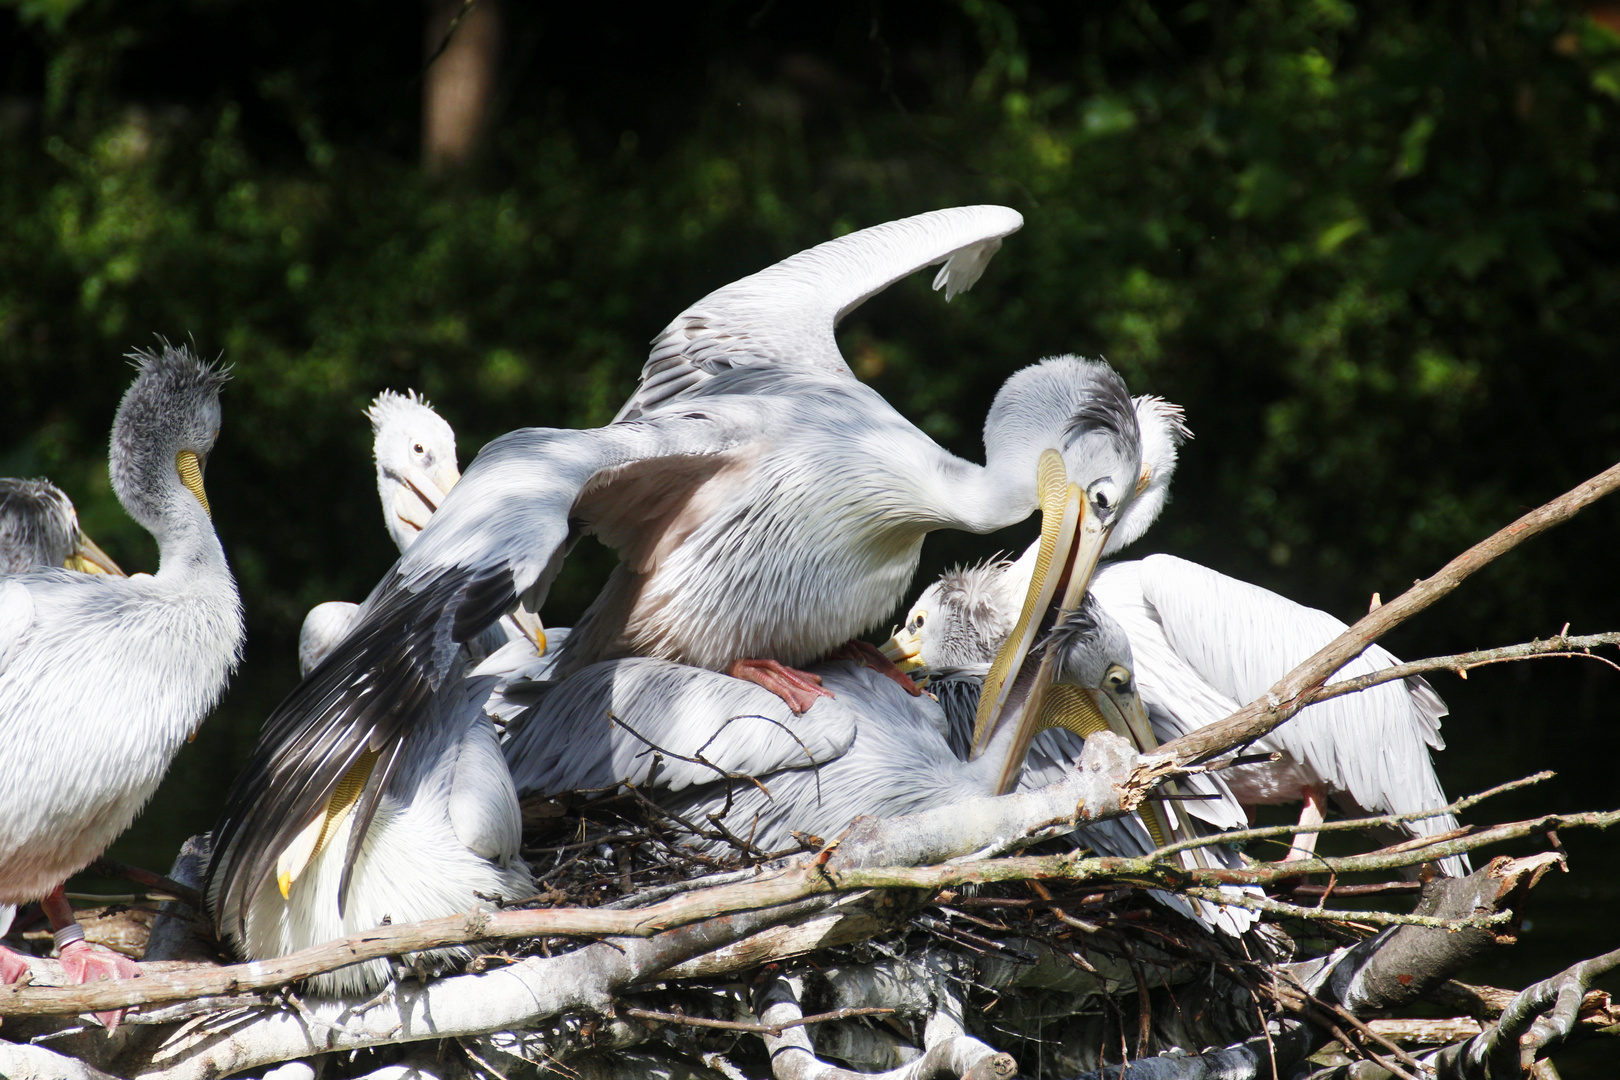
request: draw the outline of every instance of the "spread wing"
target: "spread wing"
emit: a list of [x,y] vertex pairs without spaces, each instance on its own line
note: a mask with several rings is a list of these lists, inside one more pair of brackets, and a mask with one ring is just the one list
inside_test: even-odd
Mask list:
[[1022,226],[1022,216],[1008,208],[988,205],[943,209],[875,226],[820,244],[709,294],[677,317],[654,341],[637,389],[615,420],[633,419],[677,397],[722,372],[741,367],[800,368],[853,377],[838,348],[833,332],[844,316],[887,286],[925,266],[944,263],[932,287],[945,290],[948,299],[974,285],[1005,237]]
[[523,719],[521,728],[504,749],[520,795],[608,789],[627,783],[676,791],[723,780],[727,774],[766,777],[781,770],[821,765],[846,753],[856,736],[857,715],[841,698],[821,699],[802,716],[795,717],[782,699],[754,684],[704,669],[651,658],[628,658],[593,664],[553,687]]
[[[525,429],[496,439],[477,457],[425,529],[364,602],[351,631],[269,716],[251,759],[234,784],[216,832],[208,884],[220,899],[216,919],[242,919],[250,900],[272,875],[282,851],[321,814],[350,770],[363,777],[340,896],[378,800],[415,725],[430,721],[436,692],[447,678],[459,678],[465,666],[463,645],[523,599],[537,611],[573,539],[575,506],[587,492],[610,496],[614,486],[673,465],[673,474],[688,475],[690,460],[731,450],[738,430],[699,410],[587,431]],[[668,512],[677,514],[685,492],[675,483],[657,492]]]

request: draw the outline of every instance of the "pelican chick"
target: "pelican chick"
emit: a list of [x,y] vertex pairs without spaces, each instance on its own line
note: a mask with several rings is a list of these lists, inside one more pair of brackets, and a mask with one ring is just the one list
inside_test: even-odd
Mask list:
[[[411,389],[403,393],[386,390],[376,396],[365,411],[374,431],[373,449],[379,498],[385,525],[398,550],[403,553],[418,536],[448,492],[460,479],[454,430],[422,395]],[[300,675],[307,675],[352,626],[359,604],[330,600],[311,609],[302,625],[299,640]],[[546,642],[537,619],[520,609],[505,618],[478,640],[472,651],[480,659],[513,640],[526,638],[543,652]]]
[[[43,898],[68,976],[75,982],[138,976],[139,965],[85,942],[62,890],[65,880],[100,855],[151,797],[174,756],[218,700],[240,658],[244,629],[239,594],[212,526],[203,485],[203,467],[218,435],[223,371],[165,343],[160,352],[132,352],[138,374],[119,406],[111,437],[110,466],[113,489],[127,513],[158,540],[159,572],[126,578],[46,568],[0,579],[0,777],[0,904]],[[12,982],[27,969],[20,957],[0,948],[1,977]]]

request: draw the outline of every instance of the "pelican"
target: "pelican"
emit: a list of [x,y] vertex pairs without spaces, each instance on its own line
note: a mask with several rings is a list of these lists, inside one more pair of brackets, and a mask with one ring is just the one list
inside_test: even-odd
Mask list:
[[82,530],[72,503],[64,492],[46,479],[0,478],[0,576],[24,573],[37,567],[56,566],[87,573],[107,573],[124,576],[122,571]]
[[[757,686],[703,669],[650,658],[628,658],[597,663],[553,685],[518,721],[504,750],[520,794],[548,796],[633,785],[687,822],[718,821],[764,853],[793,848],[801,834],[831,842],[859,815],[891,816],[920,811],[995,792],[1007,755],[1020,753],[1017,722],[1003,712],[978,756],[964,760],[950,746],[947,717],[930,697],[910,695],[888,676],[850,659],[819,663],[811,668],[834,693],[797,715],[779,698]],[[1037,729],[1056,724],[1123,731],[1147,721],[1131,679],[1129,646],[1122,631],[1092,603],[1063,615],[1035,650],[1051,658],[1052,682]],[[1109,855],[1142,855],[1159,846],[1133,814],[1077,829],[1076,840]],[[1176,909],[1236,935],[1253,923],[1249,912],[1155,894]],[[1077,757],[1081,742],[1075,739],[1073,758],[1055,756],[1043,762],[1043,783],[1055,782]],[[716,841],[694,838],[698,846],[716,846]]]
[[[460,480],[454,431],[425,398],[412,389],[404,393],[384,391],[376,396],[365,412],[374,430],[373,453],[384,523],[398,550],[403,553],[425,526],[446,494]],[[330,600],[311,609],[303,622],[299,640],[300,675],[307,675],[351,627],[360,605]],[[479,660],[515,639],[526,638],[545,651],[545,638],[533,617],[520,609],[480,638],[472,651]]]
[[[886,651],[910,670],[926,672],[925,685],[944,711],[949,745],[960,757],[970,755],[984,679],[1009,634],[1031,572],[1037,544],[1016,564],[994,559],[983,566],[949,571],[926,589],[908,616],[908,630],[884,646]],[[1076,839],[1111,855],[1145,855],[1165,844],[1205,834],[1192,817],[1220,831],[1245,825],[1245,813],[1221,778],[1204,774],[1164,786],[1171,801],[1147,804],[1134,830],[1098,841],[1081,833]],[[1025,790],[1055,782],[1068,763],[1079,758],[1084,737],[1106,720],[1108,728],[1132,742],[1140,753],[1152,752],[1159,745],[1151,709],[1106,711],[1100,716],[1073,695],[1054,703],[1055,712],[1075,714],[1075,723],[1053,723],[1032,740],[1017,786]],[[1079,679],[1054,679],[1088,687],[1110,679],[1134,685],[1132,650],[1123,628],[1088,591],[1079,607],[1052,630],[1043,649],[1073,667],[1082,651],[1064,641],[1096,639],[1107,645],[1089,650],[1092,659],[1116,657],[1106,669],[1092,671]],[[1178,856],[1186,868],[1240,867],[1242,858],[1226,846],[1208,846],[1185,851]],[[1235,934],[1247,929],[1254,918],[1243,909],[1204,904],[1198,914],[1205,921]],[[1184,788],[1196,798],[1182,803],[1179,788]],[[1182,909],[1186,901],[1162,897]]]
[[[110,468],[114,490],[126,511],[156,538],[161,555],[158,573],[127,578],[47,568],[0,579],[0,776],[0,904],[43,898],[68,977],[75,982],[136,976],[139,965],[85,942],[63,892],[63,882],[101,853],[152,796],[173,757],[218,700],[240,658],[244,632],[240,598],[210,520],[202,469],[217,437],[225,372],[165,343],[160,352],[134,352],[138,375],[119,406],[111,437]],[[21,957],[0,948],[0,977],[12,982],[27,970]]]
[[[302,834],[278,866],[276,882],[264,884],[252,901],[244,924],[221,918],[217,931],[244,960],[273,958],[392,922],[416,921],[490,907],[493,898],[520,899],[533,891],[532,878],[520,855],[521,825],[517,796],[499,751],[494,726],[482,708],[508,667],[536,668],[532,639],[517,633],[505,665],[447,682],[432,704],[433,714],[414,734],[364,838],[344,903],[338,896],[351,832],[353,793]],[[402,551],[410,546],[459,477],[453,430],[419,394],[384,391],[366,412],[373,425],[379,495],[388,532]],[[301,672],[306,675],[350,628],[359,605],[330,601],[311,610],[304,623],[299,646]],[[315,976],[307,985],[316,994],[344,995],[371,992],[384,985],[392,973],[388,961],[374,960]],[[413,956],[413,963],[437,971],[484,950],[463,946]],[[483,636],[505,646],[508,617]]]
[[927,532],[945,527],[988,533],[1043,510],[1043,561],[1026,605],[1031,614],[994,669],[985,717],[1015,707],[1009,693],[1031,642],[1060,597],[1071,608],[1142,484],[1136,416],[1121,379],[1103,363],[1056,357],[1014,374],[998,393],[985,424],[985,466],[950,455],[850,373],[832,335],[839,318],[895,280],[923,266],[945,263],[934,283],[949,294],[973,284],[1002,237],[1021,226],[1019,214],[1000,207],[969,207],[924,214],[841,237],[717,291],[683,313],[657,340],[638,392],[617,422],[592,430],[524,429],[486,445],[419,536],[364,603],[352,631],[269,718],[261,745],[230,796],[213,870],[227,916],[239,919],[299,834],[322,816],[345,777],[361,789],[348,860],[433,695],[460,670],[460,646],[521,601],[537,611],[571,543],[586,531],[619,551],[621,564],[560,651],[557,669],[565,674],[604,659],[641,655],[746,676],[772,689],[799,713],[830,692],[791,667],[813,662],[878,624],[901,600]]
[[[1158,739],[1167,740],[1232,714],[1345,629],[1335,617],[1182,559],[1155,554],[1142,560],[1104,563],[1092,579],[1091,590],[1129,635],[1139,687]],[[1236,767],[1221,774],[1239,803],[1246,807],[1304,801],[1301,831],[1291,858],[1307,858],[1316,839],[1309,826],[1322,820],[1325,796],[1351,814],[1409,813],[1435,809],[1448,803],[1434,771],[1429,749],[1444,749],[1438,730],[1446,707],[1425,680],[1414,677],[1313,705],[1255,744],[1255,750],[1279,752],[1278,762]],[[974,568],[952,571],[923,591],[884,651],[907,667],[947,665],[997,647],[1007,636],[1039,553],[1033,547],[1016,561],[993,560]],[[1157,500],[1138,505],[1162,507],[1185,428],[1179,409],[1153,397],[1136,399],[1146,465]],[[1382,670],[1400,661],[1375,644],[1340,671],[1346,677]],[[1457,828],[1452,814],[1407,823],[1402,831],[1417,838]],[[1466,873],[1467,859],[1455,856],[1440,863],[1447,874]],[[1118,530],[1104,553],[1110,555],[1129,541]]]

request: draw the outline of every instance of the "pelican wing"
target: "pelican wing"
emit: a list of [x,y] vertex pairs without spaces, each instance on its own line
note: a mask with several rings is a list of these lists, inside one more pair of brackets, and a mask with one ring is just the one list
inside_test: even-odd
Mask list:
[[[1240,704],[1257,699],[1290,670],[1340,634],[1347,624],[1328,614],[1193,563],[1165,555],[1153,555],[1140,562],[1141,591],[1176,653],[1212,686]],[[1447,708],[1426,681],[1414,676],[1310,706],[1270,736],[1271,741],[1319,776],[1330,789],[1371,813],[1405,813],[1443,806],[1447,802],[1428,751],[1445,747],[1438,728]],[[1381,646],[1372,645],[1334,677],[1347,678],[1388,668],[1400,661]],[[1420,835],[1455,828],[1455,818],[1445,815],[1412,823]],[[1448,860],[1455,873],[1463,864]]]
[[740,776],[761,777],[783,770],[823,764],[845,754],[856,736],[856,713],[840,698],[819,700],[805,715],[796,717],[782,699],[754,684],[708,670],[651,658],[629,658],[593,664],[552,688],[526,716],[504,750],[519,793],[548,795],[613,788],[623,783],[677,791]]
[[578,504],[594,497],[611,503],[616,486],[626,483],[651,499],[641,514],[678,513],[690,491],[677,482],[650,490],[640,482],[649,471],[686,479],[704,475],[687,467],[693,459],[723,454],[737,442],[736,430],[695,409],[650,420],[585,431],[526,429],[496,439],[480,454],[418,538],[364,602],[349,633],[270,715],[249,763],[234,784],[216,834],[210,881],[219,880],[217,918],[241,920],[247,904],[273,873],[280,854],[323,810],[351,770],[365,769],[340,897],[346,894],[349,872],[376,805],[413,727],[430,721],[437,688],[465,671],[464,644],[517,604],[520,597],[537,611],[575,535]]
[[633,419],[729,369],[753,366],[808,369],[853,377],[838,348],[834,334],[837,324],[862,302],[920,268],[944,262],[932,287],[945,290],[948,300],[975,284],[1005,236],[1022,227],[1022,215],[1006,207],[986,205],[943,209],[875,226],[821,244],[711,293],[676,318],[654,340],[637,389],[615,420]]

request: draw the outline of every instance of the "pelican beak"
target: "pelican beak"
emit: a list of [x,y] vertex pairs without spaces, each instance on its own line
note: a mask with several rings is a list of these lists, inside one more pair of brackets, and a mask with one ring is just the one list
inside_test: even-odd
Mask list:
[[1050,659],[1044,659],[1032,681],[1023,677],[1024,662],[1036,637],[1063,613],[1078,606],[1091,580],[1111,526],[1090,513],[1084,491],[1068,480],[1061,456],[1052,449],[1042,453],[1036,476],[1042,514],[1042,532],[1030,586],[1016,625],[993,663],[981,694],[974,740],[974,756],[981,754],[995,732],[1017,712],[1017,733],[996,790],[1003,794],[1014,787],[1030,741],[1042,726],[1040,722],[1052,676]]
[[925,666],[921,658],[922,644],[920,635],[908,628],[903,628],[895,632],[880,648],[887,659],[903,672],[909,672]]
[[397,489],[393,501],[393,510],[398,518],[417,532],[425,528],[449,491],[460,479],[460,473],[452,463],[429,471],[413,466],[404,470],[402,486]]
[[176,469],[183,484],[200,502],[207,515],[211,518],[211,508],[204,489],[203,476],[205,461],[203,456],[192,450],[179,450],[176,457]]
[[315,859],[332,841],[357,804],[379,755],[377,751],[368,750],[363,752],[340,780],[321,814],[296,835],[277,860],[276,881],[282,898],[287,900],[292,885]]
[[84,573],[101,574],[123,577],[127,576],[116,563],[85,534],[81,530],[77,534],[74,549],[64,564],[67,569]]

